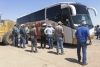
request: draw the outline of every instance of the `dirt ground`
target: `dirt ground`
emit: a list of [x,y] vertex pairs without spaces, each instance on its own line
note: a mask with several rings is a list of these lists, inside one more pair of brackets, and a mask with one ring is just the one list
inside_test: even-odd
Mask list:
[[[78,64],[77,61],[76,47],[74,46],[72,46],[64,44],[64,48],[65,54],[63,55],[56,55],[56,48],[52,49],[40,49],[38,48],[38,53],[31,53],[30,50],[31,49],[30,44],[26,47],[28,48],[23,49],[14,47],[12,46],[7,45],[3,46],[1,43],[0,48],[0,67],[82,67],[82,65]],[[100,40],[93,39],[92,41],[92,45],[90,47],[90,44],[87,48],[87,59],[88,65],[84,66],[87,67],[100,67]],[[39,42],[38,44],[38,47],[40,46]]]

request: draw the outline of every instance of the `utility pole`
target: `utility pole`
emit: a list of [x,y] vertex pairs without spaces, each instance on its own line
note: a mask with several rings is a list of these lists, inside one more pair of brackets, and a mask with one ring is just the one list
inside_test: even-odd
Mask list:
[[2,14],[0,12],[0,24],[1,22],[1,16]]

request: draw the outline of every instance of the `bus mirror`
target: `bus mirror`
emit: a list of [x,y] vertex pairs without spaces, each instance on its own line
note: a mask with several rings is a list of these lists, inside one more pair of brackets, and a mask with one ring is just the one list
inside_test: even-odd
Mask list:
[[71,8],[72,14],[72,16],[76,16],[76,8],[72,5],[62,4],[61,7],[61,9],[67,8],[67,7]]
[[93,10],[95,14],[96,17],[97,15],[97,10],[95,8],[91,7],[89,8],[87,8]]

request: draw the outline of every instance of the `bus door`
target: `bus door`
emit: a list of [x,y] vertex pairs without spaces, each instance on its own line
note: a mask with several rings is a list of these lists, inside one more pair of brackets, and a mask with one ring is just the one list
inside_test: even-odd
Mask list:
[[65,38],[65,43],[67,43],[72,44],[73,38],[72,39],[73,32],[72,34],[72,30],[71,26],[72,28],[70,21],[70,17],[68,13],[63,13],[63,10],[62,13],[62,19],[64,32]]

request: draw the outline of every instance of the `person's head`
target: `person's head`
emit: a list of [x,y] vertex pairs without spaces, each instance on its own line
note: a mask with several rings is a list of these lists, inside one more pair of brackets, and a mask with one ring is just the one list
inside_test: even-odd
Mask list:
[[64,24],[60,21],[59,20],[58,25],[62,25],[61,26]]
[[99,25],[96,26],[99,27]]
[[52,27],[52,26],[49,22],[48,27]]
[[45,23],[41,25],[44,27],[46,27],[46,23]]
[[32,24],[32,28],[36,27],[35,26],[35,24]]
[[23,24],[19,25],[22,27],[25,27],[25,25]]
[[86,21],[83,21],[82,24],[82,26],[87,26],[88,25]]
[[17,27],[17,24],[13,25]]

